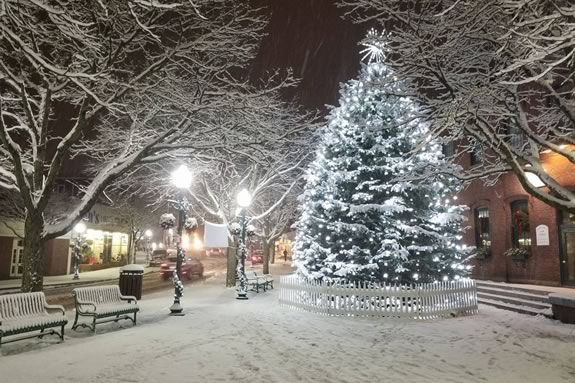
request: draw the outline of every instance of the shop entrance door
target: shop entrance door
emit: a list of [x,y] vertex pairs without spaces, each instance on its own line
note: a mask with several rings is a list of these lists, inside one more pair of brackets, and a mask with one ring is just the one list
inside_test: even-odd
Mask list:
[[10,275],[12,277],[21,276],[23,272],[22,262],[23,254],[23,240],[19,239],[14,239],[12,250],[11,260]]
[[560,258],[562,284],[565,285],[575,286],[575,225],[561,226],[561,260]]

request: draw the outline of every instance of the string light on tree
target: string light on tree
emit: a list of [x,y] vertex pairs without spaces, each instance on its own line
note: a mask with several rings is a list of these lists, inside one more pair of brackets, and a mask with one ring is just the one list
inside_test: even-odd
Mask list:
[[[418,182],[403,180],[423,173],[430,163],[439,164],[444,160],[437,144],[428,140],[426,147],[416,155],[412,155],[416,144],[428,134],[427,127],[415,118],[416,107],[409,98],[394,96],[401,93],[401,84],[384,62],[386,35],[373,30],[367,34],[362,52],[367,64],[363,65],[358,78],[342,86],[339,106],[331,110],[327,125],[322,132],[319,153],[307,172],[307,183],[302,199],[302,215],[297,224],[295,255],[295,263],[300,273],[309,278],[316,279],[381,282],[389,279],[403,283],[428,282],[465,276],[469,270],[461,264],[466,257],[464,249],[455,245],[461,237],[463,206],[452,205],[458,187],[453,179],[437,174],[434,179]],[[448,267],[452,264],[462,267]]]

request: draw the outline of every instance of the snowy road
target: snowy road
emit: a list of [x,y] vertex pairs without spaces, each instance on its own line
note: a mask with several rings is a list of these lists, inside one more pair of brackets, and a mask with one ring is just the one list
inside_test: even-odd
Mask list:
[[437,382],[575,382],[575,326],[563,325],[547,319],[529,317],[482,306],[479,316],[451,319],[429,323],[328,317],[294,311],[278,306],[276,291],[257,295],[248,301],[235,301],[233,290],[221,288],[221,281],[213,279],[187,289],[184,304],[187,314],[184,318],[166,316],[171,301],[170,292],[160,292],[147,296],[141,301],[142,311],[140,324],[133,329],[129,323],[101,325],[98,335],[69,332],[65,344],[55,344],[55,339],[23,341],[2,346],[0,361],[0,383],[52,382],[97,383],[126,382]]

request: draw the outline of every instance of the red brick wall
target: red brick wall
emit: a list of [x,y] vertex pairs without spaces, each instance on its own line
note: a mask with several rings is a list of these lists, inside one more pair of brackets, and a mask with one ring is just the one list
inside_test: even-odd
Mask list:
[[45,269],[45,275],[49,276],[56,275],[64,275],[68,273],[67,267],[68,263],[69,240],[65,239],[56,239],[48,241],[46,244],[45,253],[46,260]]
[[[474,211],[475,207],[488,207],[490,215],[491,255],[486,259],[473,261],[474,268],[473,272],[474,278],[521,283],[552,285],[560,285],[560,258],[557,210],[534,198],[528,196],[514,175],[506,174],[492,187],[487,187],[480,181],[476,181],[460,194],[460,201],[470,207],[468,214],[469,229],[464,236],[464,243],[475,246],[475,232]],[[511,220],[510,203],[517,199],[528,199],[529,218],[532,246],[531,256],[524,262],[513,261],[502,254],[511,247]],[[548,225],[550,246],[537,246],[535,231],[536,227],[541,224]]]
[[10,277],[10,273],[11,257],[14,237],[10,237],[0,236],[0,280],[4,279],[8,279]]

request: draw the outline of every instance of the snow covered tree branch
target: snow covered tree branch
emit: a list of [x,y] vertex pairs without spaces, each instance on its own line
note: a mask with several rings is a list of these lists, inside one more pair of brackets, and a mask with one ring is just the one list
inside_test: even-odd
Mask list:
[[[273,74],[256,87],[245,80],[244,70],[254,56],[266,21],[264,14],[240,2],[215,0],[174,3],[165,1],[114,1],[94,3],[88,1],[56,2],[5,0],[0,17],[0,188],[17,194],[25,209],[25,229],[23,290],[28,291],[42,289],[42,246],[45,241],[67,232],[97,201],[102,192],[123,175],[166,159],[186,157],[207,161],[226,151],[258,146],[281,135],[290,136],[290,129],[269,135],[270,127],[255,118],[249,128],[235,124],[265,112],[266,107],[278,104],[278,90],[296,83],[290,74]],[[56,182],[70,172],[83,179],[81,196],[68,215],[55,222],[46,222],[44,213],[48,209]],[[215,125],[227,127],[223,132]]]
[[[575,196],[564,174],[550,163],[561,163],[567,167],[575,165],[575,104],[573,96],[575,89],[575,29],[573,21],[575,6],[571,1],[524,0],[486,1],[457,0],[443,1],[432,0],[392,1],[341,0],[340,4],[356,22],[379,22],[385,33],[372,36],[374,51],[381,50],[387,63],[394,68],[397,77],[405,82],[404,94],[416,97],[422,121],[427,121],[431,128],[429,135],[456,143],[466,149],[451,158],[457,163],[466,163],[470,154],[481,157],[480,163],[458,169],[460,179],[482,178],[492,183],[498,172],[513,171],[526,191],[537,198],[557,208],[575,211]],[[543,188],[529,182],[534,174],[544,183]]]

